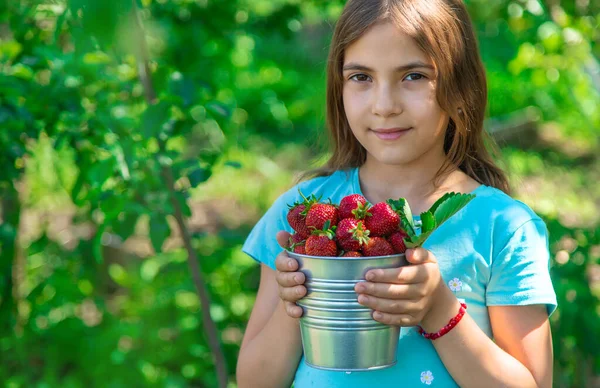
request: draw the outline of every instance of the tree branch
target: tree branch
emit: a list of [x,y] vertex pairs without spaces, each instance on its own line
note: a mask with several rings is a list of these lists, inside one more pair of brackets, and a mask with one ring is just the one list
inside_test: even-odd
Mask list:
[[[173,176],[171,168],[167,166],[162,166],[162,175],[166,182],[171,202],[174,209],[174,215],[184,243],[188,256],[188,263],[194,284],[200,299],[203,325],[207,335],[209,344],[215,363],[219,385],[220,388],[226,388],[228,380],[227,364],[219,340],[219,334],[216,326],[210,315],[210,297],[199,264],[199,260],[192,246],[191,236],[185,222],[181,207],[176,197],[175,186],[175,180]],[[139,42],[138,65],[140,79],[144,87],[146,99],[149,104],[154,104],[158,101],[153,85],[148,64],[149,60],[148,50],[139,14],[135,0],[133,0],[133,14],[137,37]]]

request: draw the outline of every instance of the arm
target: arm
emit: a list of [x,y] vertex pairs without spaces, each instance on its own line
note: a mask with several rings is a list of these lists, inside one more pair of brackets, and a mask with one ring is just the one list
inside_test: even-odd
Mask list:
[[[531,305],[529,306],[489,306],[489,314],[495,342],[490,339],[467,313],[456,327],[444,336],[432,342],[447,369],[461,387],[531,387],[552,388],[552,343],[546,307],[542,305]],[[433,311],[422,324],[425,331],[435,332],[445,325],[458,311],[459,303],[453,293],[444,286],[438,304],[447,307],[437,313]]]
[[[460,386],[468,388],[516,387],[520,388],[535,387],[550,388],[552,380],[552,352],[550,330],[545,305],[525,306],[489,306],[489,315],[496,344],[487,336],[467,313],[454,329],[432,343],[448,371]],[[414,265],[399,268],[370,270],[366,275],[370,282],[357,283],[356,290],[361,295],[358,302],[375,310],[374,319],[388,325],[412,326],[419,325],[427,332],[437,332],[455,316],[459,309],[459,301],[442,280],[435,256],[424,248],[407,251],[407,260]]]
[[298,320],[287,315],[284,303],[279,297],[275,271],[263,264],[261,268],[261,278],[257,296],[242,343],[237,364],[237,381],[240,388],[251,387],[287,387],[291,386],[302,352],[301,338]]

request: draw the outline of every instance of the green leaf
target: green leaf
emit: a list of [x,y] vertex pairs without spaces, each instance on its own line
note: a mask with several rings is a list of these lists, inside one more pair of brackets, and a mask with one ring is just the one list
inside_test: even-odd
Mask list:
[[116,193],[112,190],[108,191],[108,195],[105,199],[103,198],[100,203],[100,209],[104,214],[106,218],[106,222],[110,222],[118,217],[125,205],[125,200],[123,196]]
[[236,161],[228,161],[224,163],[225,166],[232,167],[238,169],[239,169],[243,166],[242,165],[240,162]]
[[401,222],[401,226],[408,235],[409,237],[413,238],[416,236],[413,217],[412,212],[408,203],[405,198],[401,198],[397,200],[388,200],[387,202],[392,208],[395,211],[399,214]]
[[162,132],[163,126],[170,116],[170,104],[164,101],[162,101],[156,104],[148,106],[142,117],[142,134],[146,139],[155,138]]
[[176,200],[178,201],[183,215],[186,217],[191,217],[192,213],[187,201],[186,194],[187,193],[181,192],[176,192],[175,195]]
[[421,214],[422,228],[422,233],[418,236],[410,235],[403,240],[408,248],[413,248],[421,246],[432,233],[444,222],[469,203],[476,196],[471,194],[462,194],[453,192],[446,194],[433,204],[430,210]]
[[104,263],[103,262],[102,237],[107,226],[104,222],[103,224],[98,226],[98,229],[93,239],[92,246],[93,256],[98,264]]
[[231,115],[230,111],[225,104],[222,103],[217,101],[212,101],[207,103],[205,107],[206,107],[207,111],[209,112],[214,116],[218,118],[219,117],[227,118]]
[[211,170],[202,168],[198,168],[194,170],[189,174],[188,175],[188,179],[190,183],[191,187],[195,188],[195,187],[209,179],[211,175]]
[[434,210],[435,220],[438,226],[454,215],[456,213],[470,202],[476,196],[472,194],[448,193],[450,195],[444,195],[444,200],[439,203]]
[[113,229],[124,241],[132,235],[135,231],[135,227],[140,214],[134,212],[124,211],[120,217],[114,222]]
[[23,49],[22,45],[18,42],[13,40],[8,41],[0,42],[0,59],[7,61],[10,61],[16,57],[21,53]]
[[150,237],[152,245],[156,253],[161,252],[163,243],[170,234],[170,228],[167,221],[163,215],[159,215],[153,214],[150,220]]
[[413,248],[421,246],[430,235],[432,234],[433,230],[430,231],[426,233],[423,233],[416,237],[411,239],[407,238],[405,238],[405,244],[407,248]]
[[430,212],[434,214],[438,207],[450,197],[455,193],[452,192],[448,192],[450,193],[446,193],[435,202],[429,210]]
[[83,57],[83,61],[85,64],[96,65],[106,64],[111,63],[112,59],[110,56],[105,53],[101,51],[98,51],[94,52],[86,53]]
[[422,223],[421,228],[422,233],[426,233],[431,231],[435,229],[437,225],[433,214],[430,210],[426,212],[422,213],[421,214],[420,218]]

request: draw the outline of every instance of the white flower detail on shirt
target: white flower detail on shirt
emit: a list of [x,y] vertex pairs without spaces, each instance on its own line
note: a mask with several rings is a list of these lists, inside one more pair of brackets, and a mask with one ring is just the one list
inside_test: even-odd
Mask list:
[[431,385],[434,379],[434,377],[431,371],[425,371],[421,373],[421,382],[427,385]]
[[448,282],[449,286],[452,291],[460,291],[462,287],[462,282],[459,278],[455,278],[451,280]]

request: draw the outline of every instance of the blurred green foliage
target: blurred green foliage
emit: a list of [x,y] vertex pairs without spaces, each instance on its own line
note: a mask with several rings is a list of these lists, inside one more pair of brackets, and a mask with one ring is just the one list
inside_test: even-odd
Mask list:
[[[218,326],[233,387],[236,358],[258,285],[259,267],[239,249],[252,224],[292,182],[296,173],[324,161],[324,71],[331,28],[342,9],[343,1],[255,0],[88,0],[0,1],[0,380],[8,387],[134,386],[213,387],[218,383],[200,315],[200,304],[191,279],[161,170],[166,166],[175,173],[178,203],[183,207],[211,296],[210,314]],[[552,316],[556,387],[591,387],[600,384],[600,186],[594,184],[600,175],[599,140],[600,128],[600,4],[592,2],[473,0],[467,2],[477,29],[490,87],[488,130],[499,135],[516,130],[502,141],[502,159],[518,195],[544,217],[550,229],[553,279],[559,298],[559,310]],[[141,37],[131,14],[134,4],[139,8],[150,56],[149,69],[159,104],[148,105],[140,78]]]

